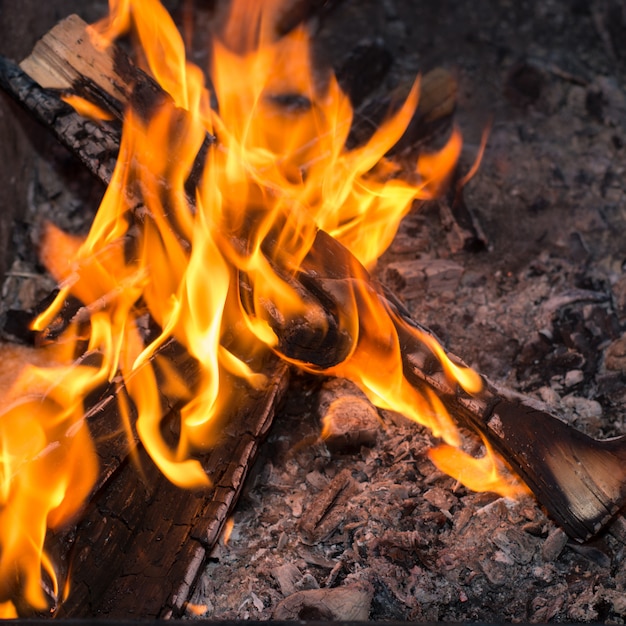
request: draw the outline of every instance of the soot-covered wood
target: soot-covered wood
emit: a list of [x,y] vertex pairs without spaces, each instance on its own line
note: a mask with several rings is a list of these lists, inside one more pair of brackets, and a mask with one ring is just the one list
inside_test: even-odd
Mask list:
[[[71,582],[70,594],[57,611],[58,617],[83,617],[88,615],[121,619],[133,616],[144,618],[167,618],[181,614],[197,579],[236,501],[262,441],[268,431],[289,380],[286,366],[274,359],[265,368],[271,382],[262,391],[253,392],[241,385],[239,406],[227,412],[219,440],[211,452],[201,459],[203,467],[214,483],[212,487],[193,492],[180,489],[165,479],[142,448],[124,462],[92,499],[80,523],[67,543],[68,551],[65,557]],[[175,429],[177,414],[174,410],[164,420],[164,428]]]

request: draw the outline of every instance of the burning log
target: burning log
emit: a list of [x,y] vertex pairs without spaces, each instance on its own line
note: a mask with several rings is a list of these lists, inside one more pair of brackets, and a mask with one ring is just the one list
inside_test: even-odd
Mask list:
[[[69,551],[63,558],[72,571],[72,589],[57,615],[81,616],[88,605],[93,612],[122,617],[140,609],[142,616],[164,617],[181,614],[193,585],[236,502],[246,476],[254,460],[260,442],[265,436],[288,383],[288,371],[285,365],[270,358],[266,368],[269,383],[262,393],[240,395],[246,400],[229,412],[222,439],[215,448],[201,459],[202,467],[214,479],[214,486],[199,493],[181,490],[165,479],[140,447],[136,450],[137,438],[129,441],[120,410],[120,399],[127,396],[123,383],[116,381],[86,400],[85,419],[96,442],[100,471],[89,506],[78,528],[59,543]],[[2,85],[73,152],[99,180],[109,184],[119,149],[121,126],[113,120],[95,122],[78,114],[54,92],[45,91],[6,59],[0,59]],[[165,359],[192,389],[197,379],[196,362],[176,341],[169,341],[150,358],[149,366]],[[105,100],[108,108],[121,117],[127,95],[150,92],[161,95],[152,79],[133,67],[135,90],[103,94],[88,81],[84,82],[86,91]],[[90,310],[75,301],[68,304],[44,334],[46,341],[54,341],[72,322],[87,323]],[[176,403],[172,397],[161,396],[163,420],[175,429]],[[76,22],[71,19],[65,24],[74,40]],[[76,364],[87,363],[99,355],[87,353]],[[146,544],[163,545],[163,550],[144,551]],[[128,197],[136,212],[141,210],[140,202]],[[114,510],[124,511],[123,518],[110,514]],[[142,589],[139,597],[144,604],[139,608],[136,591]],[[164,515],[164,508],[177,512],[172,516]],[[61,549],[49,540],[53,553]],[[153,572],[158,563],[160,575],[156,578]],[[138,462],[142,471],[138,474],[133,459]],[[160,542],[166,536],[175,543]],[[124,580],[124,589],[119,588],[118,580]],[[144,97],[145,102],[155,104],[153,99]],[[84,29],[84,23],[79,20],[78,29]],[[103,81],[107,80],[105,71],[100,76]]]
[[[396,327],[402,342],[405,368],[417,385],[426,384],[436,390],[456,415],[483,434],[526,481],[540,501],[572,537],[583,540],[598,532],[620,508],[626,498],[626,490],[620,468],[626,456],[624,439],[600,442],[591,439],[523,399],[516,397],[484,380],[484,391],[476,397],[464,394],[447,382],[442,370],[434,371],[435,360],[431,351],[415,340],[409,328],[417,328],[429,335],[429,331],[421,328],[386,294],[377,296],[382,305],[395,311]],[[337,316],[331,312],[341,307],[341,297],[337,297],[337,288],[349,291],[351,282],[357,280],[371,282],[364,270],[361,276],[354,276],[355,260],[345,248],[320,230],[305,266],[309,270],[298,275],[299,291],[308,294],[308,302],[320,301],[317,311],[323,316],[323,326],[337,329]],[[158,99],[159,89],[138,69],[128,73],[129,63],[118,61],[122,57],[116,52],[116,63],[106,63],[108,69],[99,76],[81,76],[79,70],[67,70],[64,83],[53,82],[56,86],[77,91],[81,97],[91,97],[103,104],[109,103],[110,112],[119,116],[125,102],[137,100],[132,85],[139,85],[140,102],[149,110],[153,105],[146,93]],[[269,311],[281,341],[279,350],[292,358],[324,369],[342,361],[346,348],[341,348],[340,333],[325,333],[323,346],[311,341],[310,320],[282,328],[280,318]],[[53,96],[37,87],[9,62],[4,61],[3,82],[29,108],[34,109],[42,120],[53,120],[61,107],[67,118],[80,119]],[[24,65],[41,78],[60,73],[49,69],[51,63],[72,68],[73,42],[86,26],[73,18],[57,28],[47,37],[65,42],[64,50],[68,58],[60,60],[54,45],[42,45]],[[86,149],[96,137],[82,136],[82,146],[75,143],[70,131],[61,130],[61,139],[81,157],[105,183],[110,179],[110,172],[102,163],[94,168],[94,160]],[[98,86],[104,81],[117,86],[117,101]],[[101,68],[105,63],[84,63],[80,52],[74,65]],[[56,112],[52,116],[45,112],[48,105]],[[335,265],[328,275],[323,272],[330,269],[328,258]],[[92,50],[88,54],[99,58],[100,52]],[[125,74],[117,74],[117,67],[123,67]],[[115,130],[109,135],[115,146]],[[114,71],[114,76],[108,76],[107,71]]]
[[[82,617],[89,606],[90,613],[122,618],[137,612],[142,616],[167,617],[181,615],[195,583],[235,504],[262,441],[266,435],[288,385],[289,372],[286,364],[270,357],[264,369],[269,380],[263,389],[252,393],[239,382],[238,401],[223,417],[224,421],[220,440],[210,452],[200,457],[202,468],[212,477],[213,485],[200,490],[183,490],[167,480],[138,443],[136,435],[129,438],[128,424],[120,408],[124,400],[130,407],[132,421],[136,416],[123,381],[115,380],[102,391],[84,400],[87,408],[84,418],[96,445],[100,468],[89,502],[76,528],[52,533],[47,542],[48,549],[64,567],[58,577],[71,577],[71,587],[62,604],[54,606],[59,598],[51,597],[56,617]],[[146,365],[161,371],[173,368],[192,389],[198,383],[198,363],[175,341],[169,340]],[[178,435],[179,408],[173,395],[161,394],[162,427],[175,439]],[[87,353],[76,363],[84,366],[99,358],[98,353]],[[32,607],[18,606],[22,614],[30,614]]]
[[[434,345],[430,333],[413,322],[394,300],[373,284],[366,272],[345,247],[319,229],[299,272],[293,275],[283,272],[282,279],[305,301],[307,315],[286,318],[271,302],[262,301],[264,318],[279,340],[274,350],[307,370],[343,373],[342,364],[351,352],[385,343],[387,338],[380,335],[380,328],[364,314],[371,307],[392,321],[401,349],[403,373],[418,394],[428,396],[434,390],[453,414],[481,433],[527,481],[540,501],[574,538],[584,539],[597,531],[621,507],[625,497],[621,469],[624,459],[622,440],[604,443],[583,437],[546,413],[511,397],[482,379],[482,392],[467,392],[452,383],[442,363],[452,363],[452,367],[459,367],[458,360],[447,361]],[[243,306],[251,313],[255,312],[254,286],[243,271],[239,273],[239,289]],[[153,98],[162,101],[162,95],[151,87],[146,91],[129,89],[134,106],[141,101],[150,113]],[[12,86],[23,77],[7,65],[13,77],[9,82]],[[65,86],[76,88],[78,83],[73,79]],[[353,323],[345,322],[357,318],[358,337]],[[517,421],[526,415],[530,416],[522,426]],[[32,94],[35,89],[31,83],[26,90]],[[111,110],[119,113],[120,107],[114,104]],[[136,100],[136,93],[143,93],[144,98]],[[543,438],[544,444],[536,444],[536,438]],[[106,104],[110,96],[104,96],[101,103]]]
[[[66,558],[71,572],[71,592],[55,613],[59,617],[82,617],[89,606],[89,614],[120,618],[136,615],[141,617],[166,618],[180,616],[184,611],[194,585],[223,529],[225,523],[234,506],[257,453],[259,445],[267,433],[289,380],[285,365],[275,361],[266,367],[272,383],[252,396],[242,388],[240,405],[226,415],[222,438],[212,451],[202,458],[202,468],[213,478],[214,487],[191,492],[181,489],[168,481],[140,447],[136,459],[141,471],[132,462],[123,464],[93,498],[67,546]],[[165,422],[167,428],[175,429],[178,416],[174,410]]]
[[[495,385],[483,377],[482,392],[469,395],[450,379],[428,343],[423,338],[432,336],[429,330],[416,323],[400,303],[388,293],[381,293],[372,285],[372,292],[377,291],[382,307],[390,307],[399,339],[406,376],[419,388],[424,384],[435,391],[453,415],[477,432],[491,444],[525,481],[539,501],[572,538],[583,541],[598,533],[618,512],[626,501],[626,482],[624,472],[626,460],[626,436],[601,442],[585,435],[554,416],[536,402]],[[336,284],[353,280],[345,277],[354,273],[354,262],[349,252],[320,230],[309,266],[319,290],[328,290],[328,283],[334,283],[331,288],[335,294],[342,288]],[[333,270],[325,275],[321,258],[332,258]],[[461,365],[463,361],[449,354],[454,363]],[[351,287],[343,285],[347,292]]]
[[[136,449],[137,437],[129,439],[119,405],[124,398],[135,416],[123,382],[114,380],[109,386],[86,399],[85,419],[96,444],[101,468],[91,501],[77,529],[62,539],[54,534],[48,542],[52,553],[67,549],[60,560],[67,563],[73,577],[71,591],[57,614],[69,617],[83,615],[87,606],[95,613],[123,617],[140,609],[142,616],[163,617],[182,614],[192,588],[236,501],[261,441],[266,434],[289,380],[286,364],[269,359],[264,369],[269,382],[261,392],[242,391],[239,403],[229,411],[220,442],[200,460],[204,471],[212,477],[214,486],[197,493],[182,490],[166,480],[140,447]],[[26,108],[75,153],[98,179],[106,183],[110,181],[119,148],[120,125],[113,121],[96,123],[79,115],[55,93],[42,90],[14,66],[2,58],[2,85],[25,104]],[[195,360],[171,339],[150,358],[148,365],[158,370],[167,362],[191,389],[197,384],[198,373]],[[86,324],[93,311],[76,301],[69,301],[44,334],[45,342],[53,341],[72,323]],[[164,423],[176,430],[177,406],[175,398],[161,395],[161,410]],[[140,91],[160,94],[149,77],[135,68],[133,97]],[[108,94],[101,96],[120,117],[126,103]],[[86,364],[100,356],[88,352],[76,364]],[[63,25],[76,36],[76,22],[71,19]],[[141,210],[140,202],[128,197],[137,213]],[[162,546],[162,550],[144,550],[148,544]],[[123,99],[127,94],[119,90],[114,95]],[[138,462],[141,470],[138,474],[133,461]],[[158,578],[153,575],[156,566],[160,569]],[[154,100],[146,97],[145,102],[154,104]],[[86,81],[85,89],[94,95]],[[121,518],[113,511],[124,511]],[[164,508],[173,513],[164,515]]]

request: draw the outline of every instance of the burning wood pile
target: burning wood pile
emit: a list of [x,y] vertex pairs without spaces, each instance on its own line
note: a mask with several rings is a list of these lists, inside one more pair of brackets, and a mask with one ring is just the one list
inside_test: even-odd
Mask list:
[[[226,524],[260,445],[283,401],[289,405],[303,380],[335,378],[342,391],[326,385],[322,397],[324,431],[308,447],[355,454],[377,445],[379,420],[372,404],[399,430],[419,429],[432,446],[402,444],[394,461],[399,469],[407,456],[429,462],[435,481],[444,476],[458,489],[489,493],[496,507],[526,514],[530,536],[546,536],[542,554],[558,558],[569,536],[575,543],[588,540],[609,526],[619,544],[625,537],[618,514],[626,498],[625,439],[597,440],[553,416],[545,405],[489,381],[449,353],[397,296],[410,300],[435,281],[456,273],[454,263],[424,264],[399,260],[387,265],[386,284],[370,274],[416,207],[437,198],[457,249],[485,246],[484,234],[462,203],[462,190],[476,170],[481,149],[461,175],[456,168],[462,151],[461,135],[452,122],[456,86],[450,74],[436,69],[399,94],[368,100],[348,61],[336,74],[313,69],[304,18],[276,1],[257,5],[235,0],[212,35],[209,78],[186,59],[185,46],[168,12],[157,2],[112,2],[110,17],[90,27],[73,15],[49,32],[20,65],[2,61],[2,86],[55,133],[108,188],[87,237],[80,240],[48,225],[40,254],[60,288],[34,314],[22,336],[35,336],[43,364],[27,366],[8,393],[2,418],[3,478],[2,538],[0,565],[5,616],[52,609],[57,616],[118,615],[166,616],[207,612],[211,601],[198,596],[202,573]],[[355,573],[342,571],[346,560],[359,561],[356,538],[353,556],[339,560],[310,556],[323,569],[332,562],[324,590],[294,565],[271,570],[285,599],[274,612],[275,618],[322,617],[365,620],[382,589],[374,579],[339,585]],[[374,468],[363,461],[360,469],[321,473],[314,462],[306,476],[320,499],[298,514],[301,542],[311,545],[362,528],[360,519],[334,512],[358,494]],[[379,555],[407,553],[416,582],[429,565],[436,532],[406,531],[406,522],[366,544]],[[503,530],[494,539],[504,557],[480,560],[481,575],[497,586],[501,559],[531,563],[535,548],[523,534]],[[372,67],[372,80],[388,66],[383,46],[371,42],[354,53]],[[456,498],[433,486],[423,497],[448,520]],[[553,521],[520,511],[530,489]],[[140,69],[114,41],[131,31]],[[531,617],[550,620],[563,606],[538,603]],[[601,597],[615,614],[620,612],[618,589]],[[407,485],[398,482],[398,511],[411,499]],[[537,567],[536,579],[549,586],[555,574]],[[261,613],[266,602],[251,594],[252,605]],[[474,527],[469,506],[466,520],[457,526]],[[526,85],[514,72],[510,85]],[[579,298],[595,302],[591,289]]]

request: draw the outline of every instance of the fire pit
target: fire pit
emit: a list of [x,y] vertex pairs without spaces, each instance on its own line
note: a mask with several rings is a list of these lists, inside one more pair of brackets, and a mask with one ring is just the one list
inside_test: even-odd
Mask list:
[[[480,69],[495,62],[489,42],[496,38],[497,68],[486,73],[501,98],[490,102],[495,121],[480,177],[465,187],[465,201],[458,193],[404,217],[399,233],[376,268],[376,275],[404,300],[414,318],[428,325],[477,369],[562,410],[583,430],[598,437],[621,433],[623,411],[623,329],[626,305],[619,234],[623,211],[621,132],[617,117],[624,107],[624,96],[615,83],[592,72],[612,58],[615,74],[624,70],[612,45],[620,13],[610,8],[542,16],[546,20],[569,19],[573,33],[590,26],[604,48],[582,68],[563,66],[553,49],[542,48],[543,32],[536,34],[537,53],[519,60],[514,43],[500,41],[510,24],[497,12],[462,32]],[[306,378],[297,393],[289,393],[281,422],[270,436],[256,486],[251,485],[234,519],[233,533],[210,553],[207,576],[195,585],[196,595],[178,607],[190,613],[220,617],[447,619],[605,619],[623,616],[622,581],[618,573],[624,535],[619,517],[595,545],[570,543],[528,496],[511,501],[489,494],[474,494],[434,468],[427,458],[433,435],[384,411],[386,429],[376,432],[377,414],[358,390],[323,385],[327,443],[319,443],[312,381]],[[99,598],[86,577],[68,597],[83,595],[91,611],[104,615],[160,615],[163,607],[145,611],[128,584],[136,567],[130,559],[110,589]],[[282,331],[282,316],[258,307],[275,300],[244,279],[242,293],[243,307],[278,333],[278,352],[309,365],[303,368],[360,379],[351,368],[332,370],[334,356],[322,366],[292,354],[283,337],[298,337],[310,324]],[[468,171],[477,156],[484,122],[477,123],[472,111],[486,112],[485,99],[494,99],[493,87],[479,90],[464,82],[476,68],[460,62],[460,120],[469,126],[461,171]],[[323,8],[299,4],[308,20],[318,20],[317,45],[343,54],[335,40],[343,25],[383,9],[345,3]],[[374,29],[364,27],[358,40],[409,28],[404,7],[387,4]],[[173,481],[198,484],[187,473],[177,479],[169,466],[182,460],[165,456],[154,459]],[[338,255],[322,277],[336,279],[343,267],[340,252],[321,239],[322,250]],[[242,597],[228,587],[228,579],[246,579],[240,568],[255,572]],[[105,495],[97,506],[99,513],[127,522],[112,505],[116,498]],[[502,409],[488,425],[496,441],[510,414]],[[412,59],[392,49],[398,62],[386,80],[392,83]],[[450,444],[454,438],[437,419],[427,424]],[[481,458],[481,440],[469,438],[463,447]],[[294,93],[281,106],[310,107]],[[416,29],[426,28],[433,15],[413,16]],[[422,365],[415,371],[426,372],[422,383],[434,384],[432,370]],[[357,424],[352,431],[341,425],[343,415],[353,416]],[[133,542],[121,554],[145,550],[147,545]],[[392,309],[407,315],[388,292],[383,291]],[[325,298],[345,300],[345,294],[322,290]],[[435,395],[429,395],[428,407],[445,409]],[[591,163],[600,181],[585,173],[582,163]],[[262,323],[245,331],[266,338]],[[567,530],[578,540],[588,536],[573,525]],[[424,67],[444,62],[424,54]],[[51,266],[60,278],[69,278],[54,260]],[[158,336],[159,329],[146,329],[143,340]],[[602,155],[588,154],[604,138]],[[315,274],[309,272],[305,291],[315,285]],[[451,460],[434,457],[441,467],[451,467]],[[512,41],[526,46],[525,35],[516,34]],[[153,487],[146,487],[146,500],[155,501]],[[457,42],[442,23],[441,36]],[[518,216],[500,215],[513,204]],[[160,351],[164,372],[171,356]],[[425,160],[419,173],[423,181],[430,162]],[[562,138],[577,158],[563,153]],[[312,256],[307,271],[321,269]],[[535,16],[522,15],[523,23],[535,24]],[[78,616],[83,607],[60,609]],[[128,378],[124,388],[138,402]],[[551,442],[538,441],[536,446],[549,451]],[[467,483],[463,470],[449,470]],[[527,445],[533,441],[511,426]],[[339,322],[335,342],[345,335]],[[467,382],[461,385],[472,395],[476,390]],[[225,355],[230,368],[242,367]],[[365,383],[370,397],[378,391]],[[458,17],[451,6],[446,18]],[[173,424],[173,441],[181,435]]]

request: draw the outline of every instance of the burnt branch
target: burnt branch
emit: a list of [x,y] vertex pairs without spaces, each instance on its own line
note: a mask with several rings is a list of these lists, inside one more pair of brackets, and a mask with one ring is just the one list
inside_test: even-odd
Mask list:
[[538,500],[569,536],[580,541],[589,539],[609,523],[626,503],[626,436],[603,441],[591,438],[550,413],[549,408],[536,401],[501,387],[483,377],[483,391],[477,396],[470,396],[451,384],[440,367],[416,340],[410,330],[416,323],[405,314],[401,314],[397,326],[403,345],[403,358],[406,372],[417,384],[425,383],[436,391],[450,413],[486,438],[530,488]]

